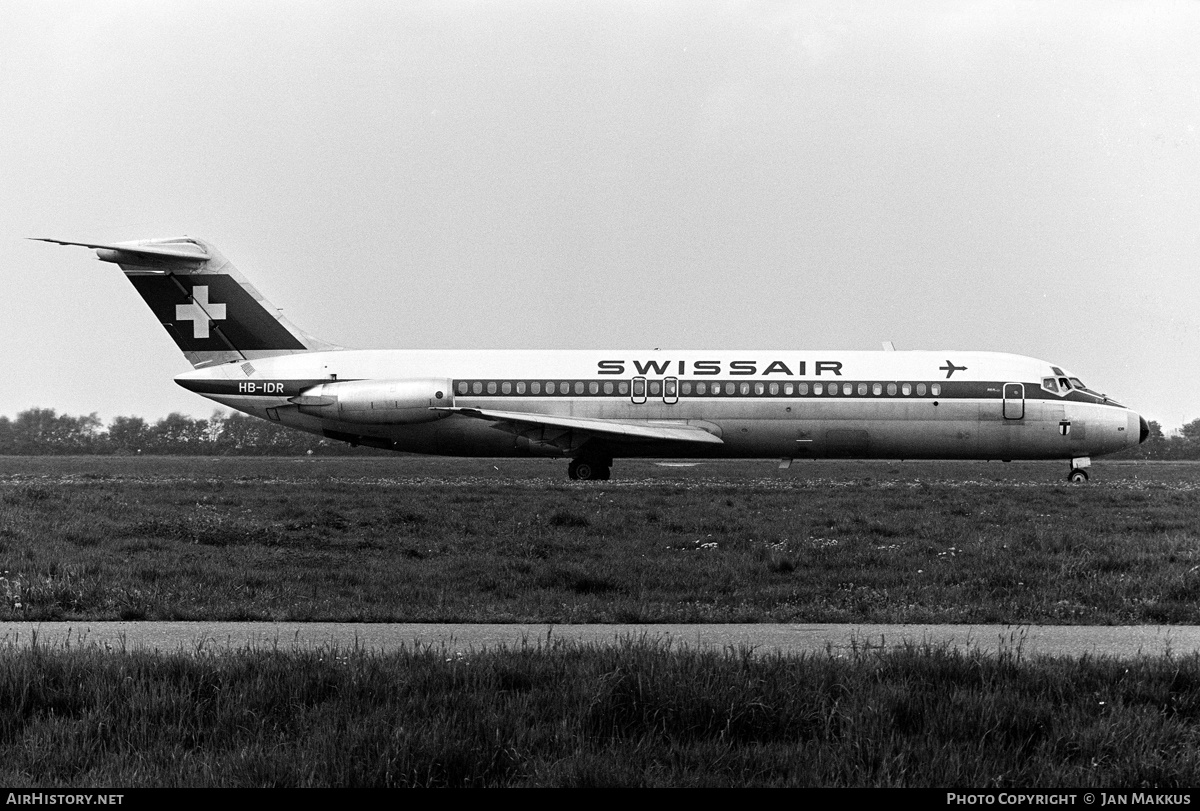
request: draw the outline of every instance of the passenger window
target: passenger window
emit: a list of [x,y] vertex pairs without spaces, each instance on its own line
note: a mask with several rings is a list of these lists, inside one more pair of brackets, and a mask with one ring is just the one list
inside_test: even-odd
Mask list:
[[812,389],[812,390],[815,395],[819,395],[823,394],[823,383],[814,383]]
[[784,389],[783,393],[788,396],[792,395],[794,391],[794,387],[793,383],[784,383]]
[[518,381],[516,384],[516,394],[524,394],[526,391],[526,383],[523,381]]
[[853,384],[849,383],[844,383],[842,389],[842,393],[848,396],[853,394],[854,390]]
[[623,396],[628,395],[629,393],[629,385],[627,381],[622,381],[618,383],[618,393]]
[[468,384],[464,381],[460,381],[456,384],[457,388],[457,393],[461,395],[465,395],[468,390]]
[[774,382],[769,384],[769,394],[773,396],[779,394],[780,388],[778,383]]
[[649,394],[652,396],[660,396],[662,389],[661,381],[657,380],[649,381]]
[[765,390],[765,384],[758,382],[754,384],[754,392],[756,395],[760,395],[764,394]]
[[472,390],[474,394],[481,394],[483,391],[483,386],[482,382],[477,381],[472,384]]
[[495,394],[497,390],[497,385],[494,381],[487,383],[487,394]]
[[927,389],[926,384],[922,383],[918,383],[916,388],[916,392],[918,396],[925,396]]
[[734,395],[736,392],[736,385],[733,381],[728,381],[725,386],[725,393],[728,395]]
[[872,395],[878,396],[882,394],[883,389],[882,384],[878,383],[874,383],[872,386]]
[[585,384],[581,381],[577,381],[574,386],[574,394],[580,395],[584,393],[585,389]]
[[704,382],[696,382],[696,393],[699,395],[705,395],[707,392],[707,384]]
[[541,384],[539,381],[535,381],[530,384],[531,394],[537,395],[541,393]]
[[867,394],[868,390],[868,386],[864,383],[860,383],[857,388],[857,392],[859,396],[863,396]]
[[613,394],[614,388],[612,381],[606,381],[603,385],[604,394],[609,395]]
[[554,381],[548,381],[546,384],[546,393],[552,395],[556,393],[556,385]]
[[931,394],[934,396],[940,396],[941,392],[941,388],[940,384],[931,384]]
[[506,381],[501,384],[501,392],[504,394],[511,394],[512,388],[510,381]]
[[894,383],[888,383],[887,386],[887,394],[890,396],[895,396],[897,393],[897,385]]
[[833,396],[837,395],[838,391],[838,384],[832,383],[827,386],[827,393],[829,396]]
[[642,378],[635,378],[633,388],[633,398],[644,398],[646,395],[646,381]]
[[740,394],[744,396],[750,393],[750,384],[747,382],[742,382],[739,387],[740,389]]
[[[809,387],[807,383],[798,383],[797,386],[797,393],[802,396],[808,395],[809,391]],[[820,390],[815,393],[820,394]]]
[[902,395],[907,396],[912,393],[912,389],[911,384],[907,383],[902,383],[901,389]]

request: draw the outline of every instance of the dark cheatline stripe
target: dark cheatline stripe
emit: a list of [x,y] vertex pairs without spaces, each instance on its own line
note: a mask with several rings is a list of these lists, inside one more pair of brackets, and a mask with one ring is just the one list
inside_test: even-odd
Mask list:
[[303,390],[319,384],[332,382],[327,378],[315,379],[273,379],[227,380],[191,379],[186,378],[175,381],[180,385],[190,391],[204,395],[231,396],[267,396],[290,397],[299,395]]
[[[916,381],[850,381],[822,382],[823,394],[814,393],[814,382],[802,381],[808,385],[807,394],[785,394],[782,382],[778,394],[771,394],[768,384],[762,394],[754,394],[755,381],[721,379],[704,382],[709,391],[702,395],[695,392],[696,380],[682,381],[678,397],[682,401],[699,399],[796,400],[918,401],[933,400],[1001,400],[1003,384],[998,382],[935,382],[941,386],[940,394],[929,393],[933,383],[926,382],[926,394],[916,394]],[[610,378],[594,379],[485,379],[471,378],[451,381],[451,390],[459,397],[545,398],[602,398],[630,400],[628,380],[615,381]],[[312,379],[249,379],[245,380],[205,379],[181,379],[176,382],[185,388],[201,395],[235,396],[269,396],[292,397],[315,385],[333,383],[327,378]],[[1025,400],[1106,404],[1100,399],[1075,390],[1063,397],[1046,392],[1036,384],[1025,383]],[[647,397],[648,402],[662,401],[662,391],[651,393],[648,386]],[[906,382],[912,386],[912,393],[904,396],[899,388]],[[871,394],[873,383],[883,384],[883,394]],[[683,382],[692,383],[691,394],[682,392]],[[866,395],[857,394],[860,382],[868,386]],[[897,385],[897,394],[887,394],[888,383]],[[545,387],[548,382],[555,383],[555,393],[548,394]],[[846,382],[854,388],[849,396],[842,392]],[[837,395],[827,394],[830,385],[838,385]],[[742,383],[750,384],[749,393],[742,394]],[[710,393],[713,385],[720,385],[720,394]],[[730,382],[734,385],[734,394],[725,393]],[[608,394],[603,390],[606,382],[614,387]],[[459,391],[459,384],[467,384],[466,394]],[[540,392],[533,393],[533,383],[540,384]],[[517,393],[518,383],[524,383],[524,392]],[[474,392],[474,383],[479,383],[483,391]],[[624,393],[618,388],[621,382],[627,384]],[[488,392],[489,384],[495,384],[495,392]],[[576,392],[576,384],[582,384],[582,392]],[[509,384],[509,392],[503,392],[504,383]],[[597,384],[595,394],[591,390],[591,383]],[[566,392],[560,391],[564,383],[568,387]]]

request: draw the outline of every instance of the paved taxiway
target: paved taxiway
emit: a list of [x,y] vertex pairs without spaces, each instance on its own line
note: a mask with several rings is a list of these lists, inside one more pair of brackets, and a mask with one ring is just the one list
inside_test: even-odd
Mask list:
[[624,639],[647,639],[692,648],[750,647],[760,653],[847,653],[855,647],[901,646],[910,643],[940,645],[989,653],[1019,650],[1023,656],[1048,655],[1134,657],[1200,653],[1200,626],[1085,626],[750,624],[553,625],[539,624],[391,624],[224,622],[0,622],[0,645],[65,647],[96,646],[109,650],[211,651],[274,648],[282,649],[332,647],[385,651],[418,645],[432,645],[453,653],[505,646],[539,645],[553,639],[608,644]]

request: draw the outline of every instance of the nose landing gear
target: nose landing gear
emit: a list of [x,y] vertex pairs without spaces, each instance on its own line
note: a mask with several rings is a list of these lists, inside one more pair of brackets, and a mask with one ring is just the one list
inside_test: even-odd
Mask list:
[[1071,469],[1068,474],[1067,481],[1073,484],[1082,484],[1087,483],[1089,479],[1089,475],[1086,469],[1091,463],[1089,457],[1079,457],[1071,460]]

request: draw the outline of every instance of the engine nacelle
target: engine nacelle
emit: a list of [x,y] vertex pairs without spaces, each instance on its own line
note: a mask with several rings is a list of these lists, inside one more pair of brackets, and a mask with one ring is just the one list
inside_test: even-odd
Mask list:
[[434,421],[446,417],[450,413],[430,410],[434,407],[449,407],[453,405],[450,381],[446,379],[402,379],[398,380],[362,380],[324,383],[305,390],[300,395],[290,399],[302,414],[351,423],[380,424],[411,424]]

